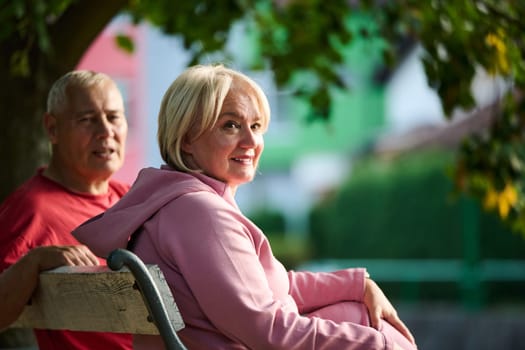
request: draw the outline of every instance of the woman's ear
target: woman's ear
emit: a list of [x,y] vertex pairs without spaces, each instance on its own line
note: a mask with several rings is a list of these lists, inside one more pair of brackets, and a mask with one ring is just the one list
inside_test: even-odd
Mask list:
[[183,139],[181,145],[181,150],[188,154],[192,154],[192,146],[193,144],[190,139],[188,135],[185,135]]
[[49,113],[46,112],[43,117],[43,120],[44,128],[46,132],[51,143],[52,144],[56,144],[58,139],[57,132],[57,118],[53,115]]

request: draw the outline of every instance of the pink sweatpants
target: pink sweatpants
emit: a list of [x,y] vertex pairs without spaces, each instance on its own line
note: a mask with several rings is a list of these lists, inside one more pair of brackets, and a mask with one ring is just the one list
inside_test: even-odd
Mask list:
[[[311,317],[315,316],[321,318],[331,320],[338,323],[350,322],[366,326],[370,326],[370,321],[367,309],[363,303],[355,302],[342,302],[321,308],[306,315]],[[396,329],[386,321],[382,320],[379,331],[383,333],[388,338],[392,340],[404,349],[407,350],[415,350],[418,348],[413,344]]]

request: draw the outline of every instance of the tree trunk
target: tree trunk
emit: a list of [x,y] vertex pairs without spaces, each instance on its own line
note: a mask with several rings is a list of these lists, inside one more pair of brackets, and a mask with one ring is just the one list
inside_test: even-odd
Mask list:
[[10,69],[10,61],[12,53],[28,44],[17,37],[9,38],[0,43],[0,74],[4,82],[0,86],[0,119],[1,117],[0,158],[3,163],[3,169],[0,173],[0,201],[4,200],[9,193],[35,173],[36,168],[47,162],[49,155],[49,145],[43,129],[42,118],[46,108],[47,94],[52,84],[58,77],[75,68],[85,51],[96,37],[127,2],[126,0],[80,0],[70,6],[59,19],[48,27],[52,49],[51,53],[43,53],[35,43],[29,55],[30,74],[26,77],[14,76]]
[[4,78],[4,83],[0,85],[0,112],[2,135],[0,139],[0,158],[4,164],[0,179],[0,200],[4,199],[11,191],[34,173],[37,166],[46,162],[48,154],[48,147],[41,120],[45,107],[47,92],[52,81],[56,75],[34,65],[32,73],[28,78],[13,77],[9,71],[9,57],[4,49],[0,58],[0,76]]

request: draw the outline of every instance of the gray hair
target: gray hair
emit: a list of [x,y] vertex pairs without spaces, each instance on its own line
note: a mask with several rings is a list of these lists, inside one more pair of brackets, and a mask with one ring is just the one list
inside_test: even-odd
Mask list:
[[262,127],[266,129],[270,120],[270,108],[267,98],[261,88],[250,77],[221,65],[198,65],[189,68],[182,73],[170,86],[163,97],[158,117],[158,128],[157,137],[162,159],[171,167],[181,171],[188,172],[196,171],[188,166],[183,158],[182,143],[191,131],[195,139],[214,126],[218,119],[225,98],[234,82],[243,82],[250,86],[256,102],[262,115]]
[[67,73],[58,79],[52,86],[48,94],[47,103],[47,112],[51,114],[59,113],[67,104],[67,90],[69,86],[88,87],[99,83],[103,81],[113,81],[109,76],[103,73],[91,71],[92,70],[75,70]]

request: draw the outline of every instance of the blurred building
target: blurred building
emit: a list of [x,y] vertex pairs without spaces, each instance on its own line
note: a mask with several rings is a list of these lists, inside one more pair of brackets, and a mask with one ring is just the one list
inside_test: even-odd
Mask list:
[[423,66],[420,59],[423,49],[417,45],[411,45],[407,51],[401,63],[389,77],[385,87],[385,133],[378,138],[373,148],[374,152],[380,154],[397,154],[403,152],[432,147],[440,147],[452,149],[458,146],[465,136],[474,133],[479,133],[488,128],[494,116],[491,110],[493,103],[508,89],[502,79],[488,75],[479,69],[471,87],[473,96],[477,106],[471,111],[456,110],[449,120],[445,118],[439,97],[436,92],[428,87]]

